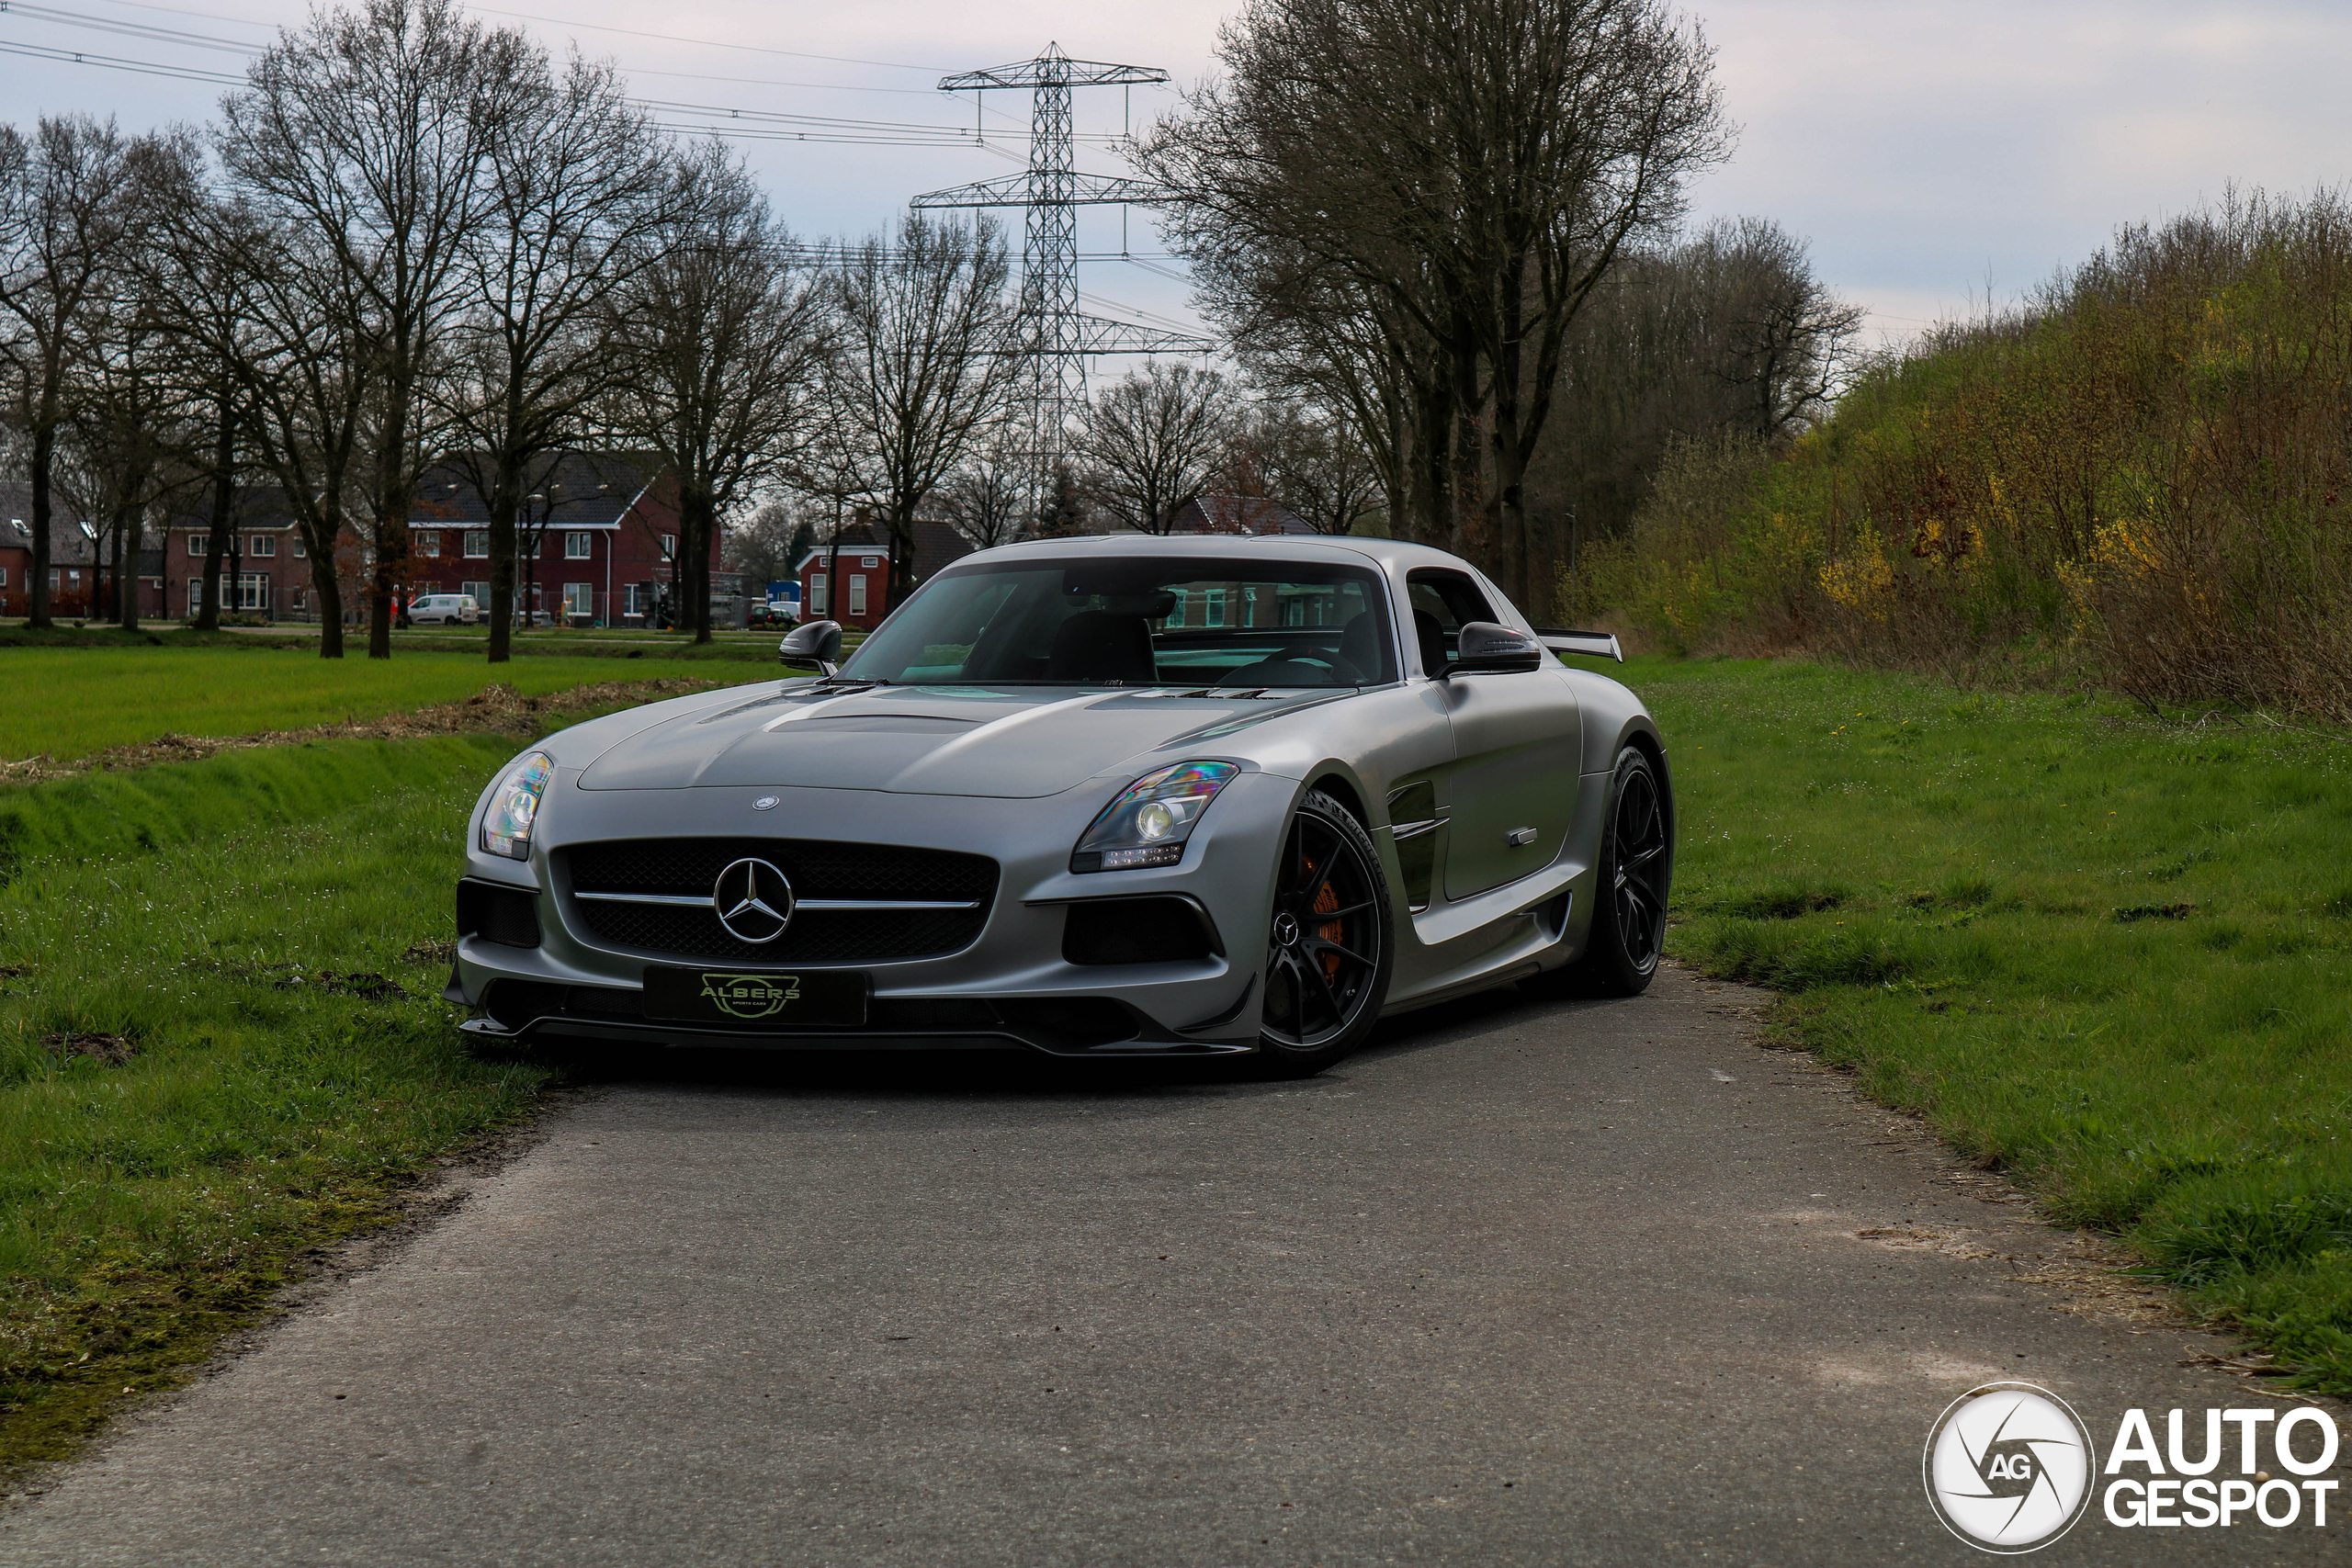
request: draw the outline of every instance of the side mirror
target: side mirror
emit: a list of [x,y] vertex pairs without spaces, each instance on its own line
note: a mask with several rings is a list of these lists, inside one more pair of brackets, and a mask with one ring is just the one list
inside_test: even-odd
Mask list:
[[1440,673],[1441,680],[1458,674],[1535,671],[1542,667],[1544,651],[1535,639],[1513,628],[1494,623],[1470,622],[1462,626],[1457,635],[1457,653]]
[[832,620],[818,620],[797,625],[779,644],[779,660],[789,668],[815,668],[823,676],[830,677],[837,672],[842,637],[841,626]]

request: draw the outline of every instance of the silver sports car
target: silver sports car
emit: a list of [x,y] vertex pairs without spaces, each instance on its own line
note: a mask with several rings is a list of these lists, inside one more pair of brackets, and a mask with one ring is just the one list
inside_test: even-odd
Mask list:
[[1658,963],[1674,840],[1673,801],[1657,728],[1625,687],[1552,655],[1614,655],[1608,636],[1536,630],[1475,569],[1436,549],[1366,538],[1127,537],[1037,541],[971,555],[922,585],[838,668],[839,626],[805,624],[784,641],[784,660],[817,673],[662,702],[564,729],[514,761],[486,788],[468,825],[452,998],[478,1008],[477,1034],[587,1042],[808,1048],[1021,1046],[1072,1057],[1238,1054],[1267,1075],[1312,1074],[1360,1043],[1378,1018],[1510,982],[1622,995],[1643,989]]

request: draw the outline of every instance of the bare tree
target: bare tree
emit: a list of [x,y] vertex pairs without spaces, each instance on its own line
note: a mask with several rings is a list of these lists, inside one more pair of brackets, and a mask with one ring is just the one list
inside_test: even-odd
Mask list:
[[29,625],[51,626],[49,575],[54,466],[60,433],[69,415],[69,386],[133,240],[140,217],[142,169],[158,149],[153,140],[123,138],[112,122],[71,115],[40,118],[29,141],[11,127],[0,126],[0,341],[13,412],[28,447],[32,520]]
[[783,501],[771,499],[755,509],[748,518],[728,527],[724,554],[749,580],[763,583],[790,579],[798,559],[812,546],[815,531],[811,524]]
[[813,434],[810,400],[829,342],[821,289],[786,259],[791,240],[746,172],[715,141],[688,149],[673,174],[675,193],[610,310],[616,389],[606,408],[610,423],[661,452],[678,486],[680,619],[698,642],[709,641],[710,550],[719,518],[745,497],[783,478]]
[[1002,237],[989,219],[972,225],[908,214],[894,237],[876,236],[842,251],[831,274],[841,342],[828,367],[827,392],[857,497],[870,505],[889,534],[891,604],[913,589],[916,512],[966,459],[982,434],[998,423],[1017,377],[1010,302],[1006,297],[1009,265]]
[[1034,475],[1018,433],[1009,420],[1001,421],[977,441],[937,497],[947,520],[978,548],[989,549],[1021,538]]
[[1094,396],[1078,446],[1092,496],[1119,522],[1146,534],[1167,534],[1176,513],[1204,493],[1226,457],[1236,429],[1225,378],[1216,371],[1154,362]]
[[518,31],[488,28],[465,17],[453,0],[360,0],[360,5],[315,13],[304,31],[286,33],[251,67],[248,87],[224,100],[223,163],[233,180],[270,219],[302,230],[306,246],[340,269],[363,323],[366,430],[353,479],[368,523],[369,657],[390,658],[392,596],[404,575],[414,482],[436,446],[428,382],[449,352],[447,334],[468,295],[464,262],[495,197],[491,154],[532,78],[533,48]]
[[1525,506],[1524,468],[1550,411],[1566,331],[1626,245],[1672,224],[1685,181],[1723,154],[1725,139],[1708,45],[1659,0],[1482,0],[1434,8],[1421,0],[1258,0],[1223,33],[1224,73],[1192,95],[1189,117],[1159,126],[1138,162],[1178,195],[1175,243],[1193,254],[1226,251],[1245,267],[1252,252],[1301,276],[1375,295],[1436,352],[1433,364],[1399,367],[1419,388],[1413,444],[1420,530],[1485,555],[1509,588],[1532,605],[1543,552]]
[[608,389],[615,362],[605,331],[611,299],[643,259],[672,190],[665,146],[645,114],[630,106],[613,65],[571,59],[559,77],[534,50],[508,88],[514,99],[486,151],[489,200],[473,245],[473,304],[454,338],[455,372],[447,389],[455,440],[447,462],[471,482],[487,504],[491,551],[490,662],[510,659],[518,541],[517,520],[537,460],[578,440],[588,409]]
[[[256,464],[270,476],[302,542],[320,621],[322,659],[341,659],[345,649],[339,553],[354,498],[379,359],[362,288],[328,243],[309,229],[273,224],[241,201],[190,213],[192,240],[211,251],[213,265],[235,270],[251,306],[233,332],[220,321],[207,345],[234,364]],[[215,527],[220,527],[222,502],[215,492]]]
[[159,209],[146,227],[153,242],[134,259],[141,287],[170,329],[171,375],[195,406],[189,417],[204,421],[205,437],[188,442],[182,455],[205,499],[209,525],[194,624],[199,631],[219,628],[223,561],[237,513],[241,481],[252,464],[248,370],[256,359],[261,303],[253,284],[252,259],[237,238],[249,226],[247,217],[204,188],[200,152],[184,142],[164,177],[153,183],[150,198]]
[[[191,397],[173,375],[175,344],[158,299],[126,278],[85,343],[77,366],[69,423],[80,481],[69,491],[79,510],[98,524],[102,568],[114,585],[116,618],[124,630],[136,629],[139,620],[139,559],[153,515],[168,501],[187,490],[197,478],[186,460],[187,447],[198,436]],[[95,593],[89,611],[94,617],[107,611]]]
[[1382,509],[1383,477],[1351,422],[1314,406],[1290,403],[1262,409],[1247,434],[1267,493],[1320,534],[1347,535]]

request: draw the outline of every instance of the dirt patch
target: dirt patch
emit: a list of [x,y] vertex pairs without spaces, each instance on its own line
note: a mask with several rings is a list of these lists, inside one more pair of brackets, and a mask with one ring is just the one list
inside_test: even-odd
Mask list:
[[40,1043],[60,1057],[88,1056],[110,1066],[121,1066],[136,1054],[133,1043],[123,1036],[108,1033],[60,1033],[44,1034]]
[[506,733],[524,739],[544,728],[548,720],[601,709],[616,709],[730,684],[715,679],[665,678],[641,681],[597,682],[539,697],[526,697],[505,683],[492,683],[475,696],[367,721],[331,723],[298,729],[209,739],[167,733],[152,741],[107,749],[81,758],[61,761],[45,754],[12,761],[0,760],[0,783],[36,783],[99,771],[121,771],[210,757],[224,751],[345,739],[402,739],[446,734]]

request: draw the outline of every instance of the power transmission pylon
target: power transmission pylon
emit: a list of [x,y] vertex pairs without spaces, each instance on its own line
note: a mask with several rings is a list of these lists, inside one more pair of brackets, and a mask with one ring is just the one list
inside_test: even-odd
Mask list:
[[1214,345],[1204,338],[1089,316],[1080,310],[1076,275],[1075,206],[1155,202],[1162,193],[1143,181],[1074,173],[1072,164],[1071,87],[1167,82],[1168,73],[1156,68],[1070,60],[1051,43],[1034,60],[942,78],[941,91],[1029,88],[1035,91],[1030,163],[1024,173],[927,193],[912,199],[915,209],[1019,208],[1026,209],[1020,321],[1035,473],[1044,485],[1051,486],[1066,455],[1069,422],[1085,402],[1085,356],[1111,353],[1207,353]]

